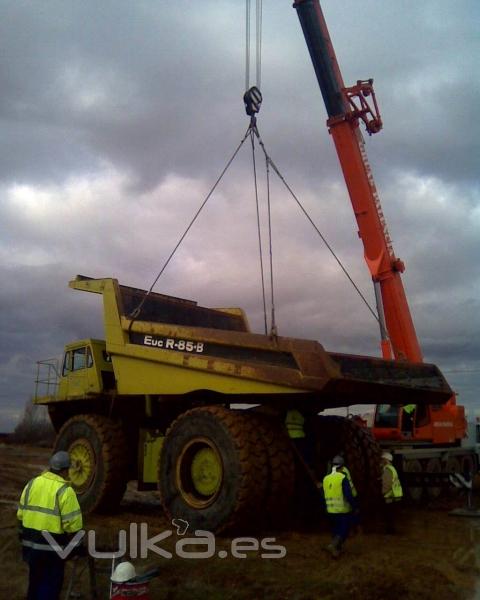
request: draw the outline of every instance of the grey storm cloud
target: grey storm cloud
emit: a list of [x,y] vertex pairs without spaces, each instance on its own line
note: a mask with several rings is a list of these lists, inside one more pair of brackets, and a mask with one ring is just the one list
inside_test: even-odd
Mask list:
[[[104,2],[3,2],[0,24],[0,134],[0,332],[0,430],[11,427],[32,391],[36,360],[60,354],[63,345],[71,339],[102,335],[100,299],[68,290],[67,281],[77,274],[117,277],[122,283],[147,289],[248,127],[242,101],[245,82],[244,1]],[[480,90],[478,76],[480,4],[473,0],[378,1],[325,0],[322,4],[346,84],[374,76],[385,131],[365,141],[396,250],[407,265],[404,282],[426,359],[441,366],[466,405],[478,408],[480,317],[480,196],[478,182],[479,126],[474,114]],[[263,1],[262,91],[265,98],[258,123],[266,148],[373,305],[373,294],[356,225],[333,147],[325,125],[326,114],[292,2]],[[317,339],[330,350],[378,354],[378,326],[281,184],[272,178],[274,273],[279,333]],[[246,143],[155,289],[212,306],[243,306],[254,329],[261,332],[263,320],[250,149]],[[259,189],[265,198],[265,179],[262,172]],[[266,216],[264,202],[261,207],[262,223]]]

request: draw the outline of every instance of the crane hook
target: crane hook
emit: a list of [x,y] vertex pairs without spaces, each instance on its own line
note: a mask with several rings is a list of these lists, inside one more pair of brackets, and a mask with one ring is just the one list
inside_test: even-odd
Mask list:
[[245,106],[246,114],[251,117],[254,117],[259,111],[261,106],[262,100],[262,95],[258,87],[253,86],[244,93],[243,99]]

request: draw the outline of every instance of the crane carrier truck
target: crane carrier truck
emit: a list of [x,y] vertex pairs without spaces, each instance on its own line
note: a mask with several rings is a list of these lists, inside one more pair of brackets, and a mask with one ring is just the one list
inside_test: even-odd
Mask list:
[[[345,86],[325,20],[318,0],[295,0],[294,4],[299,18],[328,115],[327,126],[332,137],[351,201],[364,251],[364,257],[374,285],[380,329],[382,354],[386,359],[394,356],[397,361],[421,362],[423,357],[401,278],[406,266],[395,254],[360,129],[362,123],[370,136],[382,130],[382,122],[373,87],[373,80],[360,80],[350,87]],[[406,396],[403,406],[390,403],[387,397],[376,408],[372,433],[382,446],[394,452],[396,466],[413,499],[419,500],[425,491],[431,497],[439,496],[441,489],[440,482],[448,482],[448,473],[461,472],[472,475],[478,470],[478,451],[474,444],[463,444],[468,432],[464,407],[457,404],[454,393],[445,404],[417,405]]]

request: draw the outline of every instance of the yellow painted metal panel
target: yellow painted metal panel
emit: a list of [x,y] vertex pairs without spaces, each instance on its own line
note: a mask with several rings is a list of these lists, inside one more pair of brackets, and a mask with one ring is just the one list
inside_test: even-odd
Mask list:
[[308,390],[236,377],[228,373],[223,374],[219,373],[200,371],[190,368],[150,361],[140,358],[136,359],[131,356],[112,355],[114,369],[117,374],[118,393],[123,394],[183,394],[198,390],[212,390],[227,394],[265,394],[280,393],[305,392]]
[[158,479],[158,467],[160,454],[164,443],[164,435],[156,435],[152,432],[146,431],[143,447],[143,483],[156,483]]

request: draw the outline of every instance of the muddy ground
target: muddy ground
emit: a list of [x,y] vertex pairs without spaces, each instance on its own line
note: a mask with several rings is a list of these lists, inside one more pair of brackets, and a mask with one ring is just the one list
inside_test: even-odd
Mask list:
[[[215,557],[204,559],[181,558],[177,555],[178,541],[192,535],[178,536],[174,526],[164,518],[155,493],[139,494],[130,486],[119,512],[112,516],[91,516],[86,519],[85,528],[95,530],[97,549],[102,550],[118,547],[118,531],[128,529],[130,523],[148,523],[148,537],[170,530],[174,532],[158,546],[172,553],[172,558],[164,558],[150,552],[146,558],[133,561],[139,571],[158,566],[161,575],[150,583],[150,594],[152,599],[277,599],[320,599],[337,600],[353,597],[360,599],[429,599],[444,600],[480,598],[480,521],[450,516],[449,509],[464,504],[463,497],[443,500],[421,508],[404,506],[399,521],[400,534],[386,537],[376,522],[365,523],[362,532],[349,539],[343,556],[336,561],[328,556],[324,549],[329,540],[328,528],[325,522],[306,530],[283,532],[265,532],[259,537],[276,537],[276,543],[285,547],[287,556],[280,558],[261,558],[262,550],[248,552],[246,559],[232,557],[232,550],[241,551],[230,538],[215,539]],[[24,484],[47,464],[49,449],[0,444],[0,562],[2,569],[0,580],[0,599],[19,600],[25,597],[27,570],[22,562],[16,532],[15,505]],[[112,562],[106,559],[95,559],[97,583],[101,600],[109,597],[108,573]],[[76,581],[77,598],[90,598],[86,569]],[[185,552],[206,552],[206,545],[186,546]],[[66,585],[74,563],[69,561],[66,572]],[[86,561],[79,561],[78,571]]]

